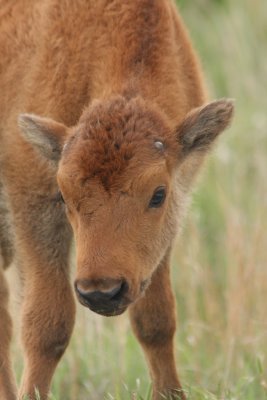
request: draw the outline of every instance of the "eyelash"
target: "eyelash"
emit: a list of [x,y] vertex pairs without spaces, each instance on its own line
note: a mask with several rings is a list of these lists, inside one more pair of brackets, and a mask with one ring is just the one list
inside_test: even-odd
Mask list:
[[56,196],[56,201],[58,202],[65,203],[64,199],[62,195],[61,191],[58,191],[58,192]]
[[158,208],[162,206],[165,200],[166,196],[166,189],[164,186],[160,186],[155,190],[153,195],[151,199],[149,204],[149,208]]

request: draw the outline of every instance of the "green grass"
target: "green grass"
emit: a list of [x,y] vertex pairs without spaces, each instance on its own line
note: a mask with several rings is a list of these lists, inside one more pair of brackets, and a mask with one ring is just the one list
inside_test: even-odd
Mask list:
[[[180,0],[181,11],[195,45],[201,57],[212,98],[227,96],[236,98],[236,114],[233,127],[221,137],[195,193],[185,230],[176,247],[173,258],[173,285],[177,299],[177,311],[179,322],[176,339],[177,356],[181,380],[188,393],[188,400],[265,400],[267,396],[267,206],[267,2],[258,0],[208,0],[186,1]],[[149,399],[151,391],[149,378],[142,353],[131,332],[127,316],[105,319],[79,307],[77,324],[70,347],[57,370],[53,382],[51,399],[78,400],[93,399],[122,400]],[[19,377],[21,371],[21,361],[19,357],[15,361]]]

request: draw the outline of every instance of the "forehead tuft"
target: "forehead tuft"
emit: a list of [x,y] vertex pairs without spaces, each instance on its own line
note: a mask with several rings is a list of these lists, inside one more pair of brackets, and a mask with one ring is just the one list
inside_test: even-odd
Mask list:
[[95,178],[101,179],[100,180],[107,191],[119,178],[124,170],[130,165],[134,166],[134,162],[147,164],[160,159],[164,156],[164,152],[170,150],[174,145],[171,131],[164,118],[160,113],[155,110],[147,107],[142,99],[138,98],[127,100],[123,96],[119,96],[109,101],[105,102],[96,101],[87,109],[84,112],[75,131],[73,136],[67,144],[66,149],[63,153],[63,162],[74,161],[79,170],[79,174],[84,181]]

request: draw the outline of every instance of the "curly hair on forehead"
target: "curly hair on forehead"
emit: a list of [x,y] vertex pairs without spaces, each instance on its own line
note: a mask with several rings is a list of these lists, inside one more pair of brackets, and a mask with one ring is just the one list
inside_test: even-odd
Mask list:
[[[87,179],[98,177],[106,190],[112,186],[114,182],[126,168],[132,158],[140,153],[144,155],[143,159],[148,161],[154,158],[161,157],[165,149],[172,147],[170,143],[175,140],[169,128],[164,119],[159,112],[151,107],[147,107],[143,99],[136,97],[129,100],[122,96],[117,96],[106,102],[94,101],[90,107],[82,114],[79,126],[70,146],[78,146],[79,162]],[[162,144],[161,148],[154,144],[160,141]]]

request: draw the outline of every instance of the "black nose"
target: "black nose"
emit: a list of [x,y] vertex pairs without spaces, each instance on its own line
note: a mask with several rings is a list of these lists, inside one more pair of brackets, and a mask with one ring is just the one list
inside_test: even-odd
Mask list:
[[93,311],[103,315],[116,315],[122,313],[125,309],[127,305],[127,300],[125,296],[128,290],[128,285],[125,281],[121,280],[121,281],[109,279],[104,280],[95,282],[86,280],[76,281],[75,285],[75,289],[79,299],[82,304],[89,307]]

